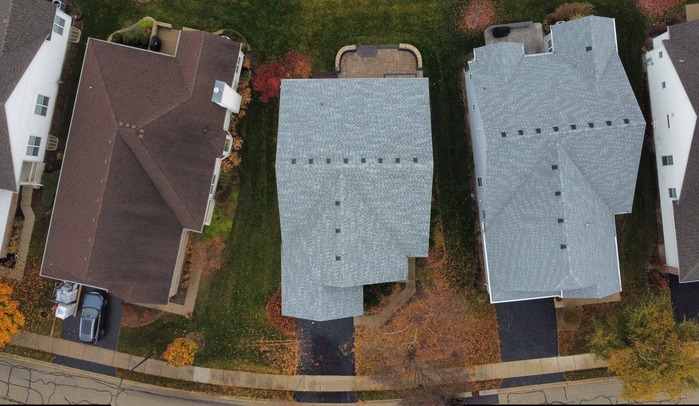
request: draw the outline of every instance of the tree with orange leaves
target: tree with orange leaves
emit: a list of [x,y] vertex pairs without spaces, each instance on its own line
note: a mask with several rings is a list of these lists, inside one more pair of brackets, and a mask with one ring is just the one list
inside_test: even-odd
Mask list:
[[25,322],[24,316],[19,310],[19,301],[11,299],[13,291],[12,287],[5,283],[0,283],[0,347],[2,347],[10,340],[11,336],[19,332],[19,328],[23,326]]
[[167,349],[163,355],[163,357],[168,364],[179,367],[193,364],[194,360],[194,356],[198,348],[197,344],[192,340],[185,338],[176,338],[172,343],[168,345]]

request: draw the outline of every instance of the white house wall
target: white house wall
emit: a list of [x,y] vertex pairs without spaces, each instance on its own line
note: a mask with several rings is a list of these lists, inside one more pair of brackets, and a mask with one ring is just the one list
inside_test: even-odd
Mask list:
[[[484,259],[486,274],[488,274],[488,262],[487,255],[485,251],[486,241],[486,234],[484,213],[486,218],[488,214],[483,211],[481,203],[485,200],[486,190],[486,146],[485,133],[479,107],[475,88],[467,70],[464,73],[467,95],[467,106],[469,114],[469,120],[472,144],[473,156],[475,170],[476,186],[479,211],[478,210],[481,227],[481,237],[483,241],[484,251]],[[490,293],[490,287],[488,282],[488,290]],[[481,185],[483,186],[479,186],[479,178]]]
[[[654,127],[654,139],[656,151],[656,160],[663,227],[666,262],[667,266],[678,267],[678,258],[673,207],[669,192],[670,187],[676,189],[677,198],[681,199],[682,187],[697,117],[679,77],[667,52],[658,39],[668,35],[664,34],[654,40],[655,48],[646,54],[646,61],[653,123]],[[662,157],[672,155],[673,165],[663,166]]]
[[[18,183],[23,161],[43,162],[47,137],[50,128],[59,85],[59,81],[65,57],[72,18],[57,9],[57,14],[66,21],[62,36],[52,31],[51,40],[44,42],[6,102],[5,109],[9,133],[16,182]],[[26,156],[28,140],[30,135],[42,137],[38,156]],[[34,114],[38,94],[50,97],[46,116]]]

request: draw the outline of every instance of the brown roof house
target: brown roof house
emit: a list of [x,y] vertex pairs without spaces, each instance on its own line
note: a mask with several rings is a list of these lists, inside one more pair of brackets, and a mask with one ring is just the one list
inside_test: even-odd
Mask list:
[[41,271],[42,276],[75,282],[104,289],[128,302],[163,304],[176,292],[188,231],[199,232],[210,223],[221,161],[230,153],[231,136],[227,132],[231,114],[238,112],[240,100],[236,90],[243,57],[239,43],[203,31],[180,31],[176,54],[172,56],[92,39],[88,43]]

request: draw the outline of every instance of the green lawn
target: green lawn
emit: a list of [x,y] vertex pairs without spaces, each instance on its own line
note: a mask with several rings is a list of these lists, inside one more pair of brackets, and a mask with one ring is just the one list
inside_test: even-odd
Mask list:
[[[205,1],[177,0],[159,1],[143,4],[130,0],[80,0],[84,13],[84,35],[105,38],[113,31],[132,23],[145,15],[180,26],[188,26],[206,30],[229,28],[237,30],[248,39],[256,64],[282,55],[289,50],[300,50],[313,58],[314,72],[332,71],[337,50],[346,44],[395,44],[403,42],[414,44],[423,55],[426,76],[430,78],[431,105],[436,184],[449,255],[458,283],[470,293],[478,265],[472,202],[468,185],[472,174],[472,159],[467,148],[460,83],[461,71],[472,48],[484,44],[481,36],[468,38],[454,30],[454,23],[461,0],[359,0],[350,2],[337,0],[209,0]],[[121,329],[120,350],[146,355],[153,347],[161,353],[172,339],[191,331],[199,331],[207,338],[206,348],[196,356],[200,365],[270,370],[255,341],[282,339],[267,323],[263,306],[280,283],[280,237],[274,167],[278,103],[263,105],[254,99],[246,117],[241,120],[239,130],[245,140],[237,209],[228,241],[227,256],[223,269],[203,281],[195,312],[190,319],[169,315],[142,329]],[[643,158],[634,213],[619,239],[625,283],[635,283],[652,248],[655,225],[652,212],[654,196],[650,155],[646,153]],[[637,93],[641,95],[640,49],[644,36],[644,29],[630,0],[595,0],[596,14],[616,17],[621,56]],[[501,21],[541,20],[563,0],[497,0],[506,16]],[[81,59],[85,49],[82,44],[77,57]],[[78,83],[76,68],[73,83]]]

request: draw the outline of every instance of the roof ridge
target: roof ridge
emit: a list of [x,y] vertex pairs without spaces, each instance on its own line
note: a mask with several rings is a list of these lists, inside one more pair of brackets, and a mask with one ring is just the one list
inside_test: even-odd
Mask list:
[[126,134],[126,129],[117,131],[117,133],[125,143],[168,206],[180,223],[182,227],[195,230],[200,228],[192,215],[154,159],[142,142],[135,138],[136,134]]

